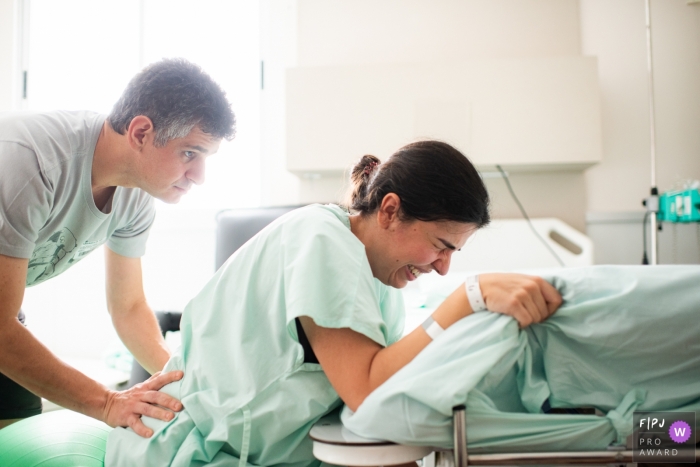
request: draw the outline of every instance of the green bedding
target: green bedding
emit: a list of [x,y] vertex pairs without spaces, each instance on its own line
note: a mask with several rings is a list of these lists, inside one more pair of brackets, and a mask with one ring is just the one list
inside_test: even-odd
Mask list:
[[[632,415],[635,410],[700,411],[700,266],[601,266],[574,269],[561,269],[539,274],[559,289],[566,302],[547,322],[521,330],[512,318],[490,313],[478,313],[456,323],[433,342],[407,366],[369,396],[353,415],[346,407],[341,417],[345,426],[360,435],[403,443],[452,447],[452,406],[467,404],[467,443],[474,450],[517,451],[599,450],[624,441],[632,432]],[[606,416],[543,414],[542,405],[556,408],[595,407]],[[447,280],[424,297],[427,305],[439,303],[455,286]]]

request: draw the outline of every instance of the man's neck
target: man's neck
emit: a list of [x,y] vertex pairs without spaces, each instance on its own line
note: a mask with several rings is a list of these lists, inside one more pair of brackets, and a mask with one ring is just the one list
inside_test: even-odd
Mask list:
[[98,189],[113,186],[128,186],[131,172],[129,168],[131,164],[129,159],[130,152],[126,138],[126,135],[122,135],[113,130],[107,121],[105,121],[97,141],[93,160],[92,173],[92,185],[93,189]]
[[105,121],[100,132],[96,145],[93,160],[91,178],[91,188],[94,201],[98,209],[103,210],[113,195],[117,186],[129,186],[128,171],[124,163],[127,152],[124,147],[126,143],[125,137],[113,130],[107,121]]

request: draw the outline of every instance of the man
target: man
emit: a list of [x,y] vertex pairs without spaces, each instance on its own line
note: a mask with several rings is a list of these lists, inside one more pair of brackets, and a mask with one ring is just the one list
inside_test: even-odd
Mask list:
[[[0,428],[18,419],[41,413],[41,397],[115,426],[131,426],[138,435],[149,437],[153,432],[140,422],[141,414],[169,421],[182,406],[180,402],[157,391],[163,386],[182,377],[182,372],[158,374],[170,356],[153,313],[147,304],[143,290],[140,258],[154,217],[154,198],[176,204],[192,185],[204,182],[205,159],[217,151],[221,140],[234,138],[235,119],[223,90],[197,66],[183,60],[165,60],[149,66],[133,78],[108,117],[90,112],[17,113],[0,115]],[[118,335],[143,367],[154,374],[148,381],[122,392],[112,391],[59,360],[24,327],[21,309],[24,289],[55,277],[105,243],[107,307]]]

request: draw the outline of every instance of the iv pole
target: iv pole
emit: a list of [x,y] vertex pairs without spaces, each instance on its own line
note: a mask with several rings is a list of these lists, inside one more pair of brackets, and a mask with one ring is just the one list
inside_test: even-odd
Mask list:
[[647,61],[650,114],[651,183],[650,196],[643,201],[650,219],[650,259],[649,264],[654,265],[658,264],[657,251],[658,253],[658,228],[657,213],[659,209],[659,203],[658,190],[656,184],[656,152],[655,129],[654,95],[653,76],[652,49],[651,22],[650,0],[646,0],[646,23],[647,45]]

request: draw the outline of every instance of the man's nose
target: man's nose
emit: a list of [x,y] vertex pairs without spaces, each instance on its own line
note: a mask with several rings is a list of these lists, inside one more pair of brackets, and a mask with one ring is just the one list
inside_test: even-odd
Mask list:
[[198,158],[191,167],[190,166],[185,176],[196,185],[200,185],[204,183],[205,179],[205,162],[203,158]]

